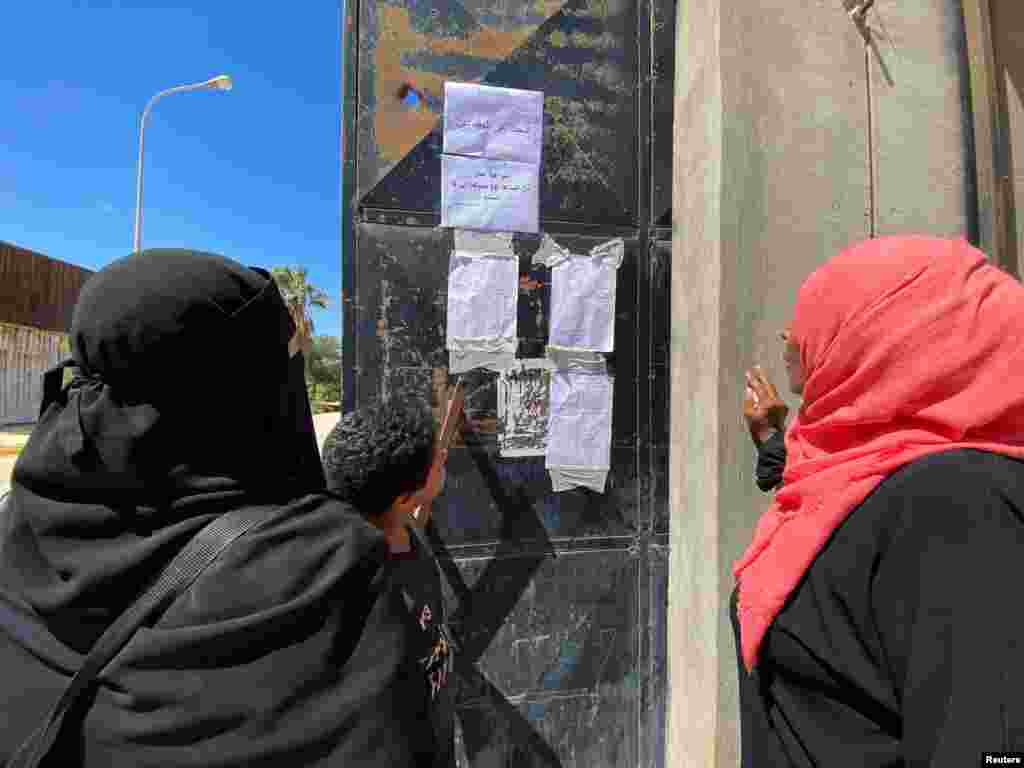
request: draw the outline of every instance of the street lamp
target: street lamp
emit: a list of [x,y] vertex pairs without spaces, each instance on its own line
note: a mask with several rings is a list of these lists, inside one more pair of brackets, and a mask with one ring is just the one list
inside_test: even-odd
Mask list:
[[221,75],[202,82],[173,87],[157,93],[147,104],[141,116],[137,180],[137,198],[134,228],[133,252],[139,252],[141,240],[142,206],[143,190],[143,165],[144,135],[146,120],[152,107],[161,97],[173,93],[207,89],[229,91],[233,88],[231,78],[227,75]]

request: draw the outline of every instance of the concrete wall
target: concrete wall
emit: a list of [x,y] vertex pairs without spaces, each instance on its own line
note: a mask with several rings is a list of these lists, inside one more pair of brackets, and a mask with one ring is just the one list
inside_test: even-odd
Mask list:
[[879,39],[879,47],[892,81],[887,83],[881,68],[873,61],[871,86],[876,169],[878,234],[917,232],[941,236],[974,236],[977,231],[976,195],[969,79],[961,0],[878,0],[870,24],[887,34],[889,40]]
[[753,449],[740,416],[744,369],[761,362],[775,382],[784,383],[777,332],[786,324],[797,289],[805,276],[845,245],[877,233],[969,234],[976,218],[962,23],[957,0],[878,0],[868,24],[889,34],[877,43],[885,71],[837,0],[679,0],[675,116],[671,441],[671,554],[669,588],[669,682],[668,765],[702,767],[739,765],[737,659],[726,605],[734,584],[731,565],[749,543],[754,523],[769,501],[753,484]]

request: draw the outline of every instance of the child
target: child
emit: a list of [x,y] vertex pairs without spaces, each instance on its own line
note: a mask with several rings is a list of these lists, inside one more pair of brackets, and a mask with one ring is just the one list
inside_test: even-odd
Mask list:
[[424,525],[432,501],[444,487],[447,451],[438,448],[433,416],[426,403],[411,398],[365,407],[343,416],[324,442],[323,457],[328,490],[354,506],[371,524],[381,529],[388,543],[394,563],[391,598],[406,620],[409,652],[400,684],[409,688],[409,737],[425,766],[454,766],[454,711],[449,687],[454,651],[445,618],[439,571],[432,553],[412,523],[412,516],[419,510],[417,525]]

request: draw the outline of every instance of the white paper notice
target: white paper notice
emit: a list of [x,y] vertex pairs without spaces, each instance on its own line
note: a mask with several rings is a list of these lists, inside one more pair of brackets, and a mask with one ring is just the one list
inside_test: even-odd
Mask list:
[[476,367],[487,367],[501,370],[513,364],[517,343],[518,259],[511,250],[508,236],[456,232],[455,247],[450,260],[448,286],[447,347],[452,352],[449,369],[456,373]]
[[539,225],[539,166],[515,162],[442,155],[442,195],[441,226],[481,230],[537,233]]
[[456,348],[468,341],[482,342],[516,337],[516,290],[518,278],[518,265],[514,259],[483,256],[472,258],[461,257],[456,254],[452,259],[449,282],[447,335],[450,347]]
[[508,160],[540,165],[543,135],[543,110],[544,96],[542,92],[503,88],[465,83],[445,82],[443,153],[494,159]]
[[548,345],[552,348],[604,352],[614,352],[614,336],[617,271],[623,260],[624,242],[618,239],[599,245],[586,254],[579,255],[571,254],[546,237],[544,245],[534,260],[546,263],[551,269],[551,314]]
[[607,471],[610,467],[612,407],[612,379],[607,374],[564,368],[551,374],[548,438],[546,466],[552,468],[599,470]]

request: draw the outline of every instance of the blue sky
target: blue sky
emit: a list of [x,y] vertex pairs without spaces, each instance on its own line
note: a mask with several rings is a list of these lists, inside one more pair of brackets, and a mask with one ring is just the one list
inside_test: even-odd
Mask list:
[[331,309],[314,312],[315,332],[340,335],[339,87],[340,6],[330,0],[269,4],[228,0],[152,3],[121,0],[44,0],[4,3],[4,64],[0,74],[0,239],[94,270],[131,252],[140,112],[150,97],[162,89],[227,73],[235,80],[232,92],[205,91],[169,95],[157,103],[147,123],[143,247],[182,246],[221,253],[247,264],[265,267],[292,265],[307,266],[311,281],[332,296]]

